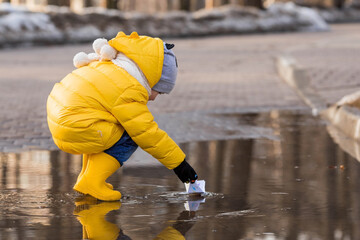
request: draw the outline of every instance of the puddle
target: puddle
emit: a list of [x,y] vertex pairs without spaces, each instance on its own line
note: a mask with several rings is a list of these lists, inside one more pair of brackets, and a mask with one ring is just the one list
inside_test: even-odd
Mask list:
[[[172,172],[161,166],[151,165],[127,164],[108,180],[124,194],[121,203],[111,203],[95,201],[91,199],[81,199],[71,190],[81,168],[81,157],[58,152],[37,151],[21,153],[0,154],[0,239],[78,239],[87,238],[110,239],[169,239],[172,234],[190,239],[360,239],[360,163],[333,142],[323,122],[304,113],[283,112],[273,111],[268,113],[245,115],[230,114],[223,117],[251,127],[271,129],[274,137],[189,142],[180,144],[202,180],[206,180],[207,194],[203,203],[201,199],[191,199],[184,193],[185,188]],[[186,211],[186,207],[197,210],[192,212]],[[138,161],[142,159],[130,159]]]

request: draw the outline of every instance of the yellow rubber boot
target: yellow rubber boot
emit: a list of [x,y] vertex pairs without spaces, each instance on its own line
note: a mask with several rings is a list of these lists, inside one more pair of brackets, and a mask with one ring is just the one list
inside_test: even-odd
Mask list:
[[114,158],[107,154],[103,152],[101,153],[93,154],[89,154],[87,166],[85,171],[79,180],[75,185],[73,189],[83,194],[88,194],[98,199],[105,201],[113,201],[120,200],[122,194],[118,191],[115,191],[108,188],[105,183],[105,180],[117,170],[120,166],[119,162]]
[[[88,161],[88,157],[89,155],[87,154],[83,154],[82,157],[82,167],[81,171],[78,176],[76,183],[77,184],[81,178],[85,171],[87,167]],[[113,189],[113,188],[112,184],[105,182],[105,184],[108,188]]]
[[110,211],[119,209],[121,206],[121,202],[103,202],[98,204],[92,205],[81,205],[76,207],[74,214],[78,216],[77,218],[83,227],[83,239],[95,239],[93,240],[101,239],[105,239],[109,240],[116,239],[119,235],[120,230],[117,225],[106,221],[105,216]]

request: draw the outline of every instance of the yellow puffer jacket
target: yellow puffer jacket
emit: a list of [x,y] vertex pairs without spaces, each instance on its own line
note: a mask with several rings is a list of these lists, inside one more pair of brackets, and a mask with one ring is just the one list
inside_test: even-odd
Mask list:
[[[101,152],[109,148],[119,140],[125,130],[140,147],[170,169],[177,167],[185,159],[185,154],[169,136],[163,130],[159,129],[146,105],[149,97],[146,89],[134,78],[124,70],[111,62],[94,61],[88,65],[75,70],[64,78],[60,83],[56,83],[48,98],[47,104],[48,124],[56,145],[65,152],[76,154],[88,154]],[[151,88],[155,85],[161,77],[164,54],[163,40],[144,36],[138,36],[136,32],[128,36],[121,32],[115,38],[109,41],[110,45],[134,61],[144,73]]]

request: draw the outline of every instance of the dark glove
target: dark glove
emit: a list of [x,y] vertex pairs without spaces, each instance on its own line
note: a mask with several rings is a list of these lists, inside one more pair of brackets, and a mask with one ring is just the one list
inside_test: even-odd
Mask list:
[[186,160],[184,160],[179,166],[173,169],[175,173],[182,182],[189,182],[194,183],[197,178],[198,180],[198,177],[194,169],[188,164]]

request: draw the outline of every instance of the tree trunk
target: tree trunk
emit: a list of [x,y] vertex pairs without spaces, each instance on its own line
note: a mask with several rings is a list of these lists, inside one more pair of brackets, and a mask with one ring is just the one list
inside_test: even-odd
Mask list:
[[180,9],[186,11],[190,11],[190,0],[181,0],[180,7]]
[[345,1],[346,0],[333,0],[333,3],[334,7],[339,8],[337,9],[342,9],[344,7]]
[[244,6],[250,6],[255,7],[260,9],[264,9],[264,8],[262,0],[245,0],[244,2]]
[[56,5],[60,6],[60,1],[56,0],[49,0],[44,2],[46,3],[47,2],[47,4],[44,5],[55,5],[56,7]]
[[107,0],[107,8],[112,9],[117,9],[117,6],[118,0]]

